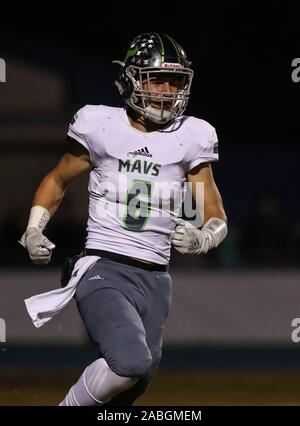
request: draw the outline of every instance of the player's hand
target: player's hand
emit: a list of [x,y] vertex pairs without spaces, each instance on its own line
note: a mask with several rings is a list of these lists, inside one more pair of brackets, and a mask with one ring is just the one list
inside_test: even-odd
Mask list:
[[55,246],[47,237],[43,235],[40,229],[33,227],[27,229],[24,235],[21,240],[21,243],[28,251],[30,258],[34,264],[39,265],[44,265],[49,263],[51,259],[52,251],[55,247]]
[[210,237],[207,231],[203,230],[199,230],[190,223],[180,218],[173,217],[172,220],[176,223],[176,227],[171,233],[171,242],[177,251],[183,254],[195,254],[206,253],[210,248]]

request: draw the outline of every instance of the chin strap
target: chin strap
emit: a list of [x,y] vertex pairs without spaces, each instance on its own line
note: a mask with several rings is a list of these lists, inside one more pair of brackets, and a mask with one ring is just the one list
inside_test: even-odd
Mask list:
[[171,112],[166,110],[163,110],[163,114],[162,115],[157,113],[157,112],[161,113],[161,109],[156,109],[150,105],[146,107],[146,111],[145,114],[148,119],[158,124],[163,124],[167,122],[171,119],[173,118]]

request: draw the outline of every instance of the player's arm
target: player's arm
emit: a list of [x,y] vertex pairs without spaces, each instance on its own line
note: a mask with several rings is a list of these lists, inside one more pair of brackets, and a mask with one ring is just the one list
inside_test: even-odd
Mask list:
[[223,205],[222,199],[216,184],[214,180],[212,169],[210,163],[203,163],[198,166],[189,172],[187,176],[187,180],[191,183],[191,188],[193,197],[196,202],[196,205],[200,203],[201,191],[198,184],[203,184],[204,192],[204,223],[211,218],[218,218],[222,220],[227,223],[227,220]]
[[39,205],[47,209],[51,217],[53,216],[61,202],[68,186],[75,178],[84,172],[92,170],[88,151],[78,143],[74,142],[74,146],[68,147],[68,151],[63,155],[54,169],[47,174],[41,182],[35,193],[33,201],[33,205]]
[[223,241],[227,234],[227,220],[223,205],[222,199],[213,177],[213,173],[210,163],[202,163],[187,174],[187,179],[191,184],[192,195],[198,207],[202,199],[201,189],[204,188],[204,222],[201,231],[188,222],[181,219],[174,219],[177,226],[171,234],[171,241],[176,249],[180,252],[184,254],[188,253],[193,254],[207,253],[207,251],[216,247]]
[[74,141],[69,146],[67,151],[61,158],[55,168],[48,173],[41,182],[35,193],[28,223],[26,231],[22,237],[20,242],[28,250],[31,260],[36,264],[45,264],[49,262],[51,257],[51,253],[55,245],[46,238],[43,234],[43,230],[50,219],[54,214],[59,206],[63,198],[68,185],[78,176],[84,172],[90,171],[92,167],[88,151],[81,145]]

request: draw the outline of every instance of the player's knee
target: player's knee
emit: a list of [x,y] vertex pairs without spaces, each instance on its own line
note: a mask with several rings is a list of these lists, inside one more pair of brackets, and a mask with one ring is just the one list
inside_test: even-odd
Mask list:
[[142,345],[136,344],[137,345],[132,345],[119,353],[115,354],[114,360],[108,361],[108,364],[113,371],[117,374],[121,376],[132,377],[139,377],[143,376],[147,373],[151,366],[152,362],[152,357],[148,347],[146,345]]

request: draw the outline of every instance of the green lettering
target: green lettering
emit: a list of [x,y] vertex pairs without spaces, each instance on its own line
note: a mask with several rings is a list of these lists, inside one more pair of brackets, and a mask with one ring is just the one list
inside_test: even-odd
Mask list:
[[[159,172],[159,170],[161,166],[160,164],[154,164],[152,173],[150,174],[153,176],[158,176]],[[153,173],[154,172],[156,173]]]
[[148,173],[151,168],[153,164],[154,163],[150,162],[149,166],[147,161],[144,161],[144,173],[147,174],[148,174]]
[[119,166],[118,171],[121,172],[123,167],[126,168],[126,171],[129,172],[130,162],[131,161],[127,160],[124,163],[123,161],[119,159]]
[[132,166],[131,171],[131,172],[138,171],[140,174],[141,172],[141,160],[136,160]]

